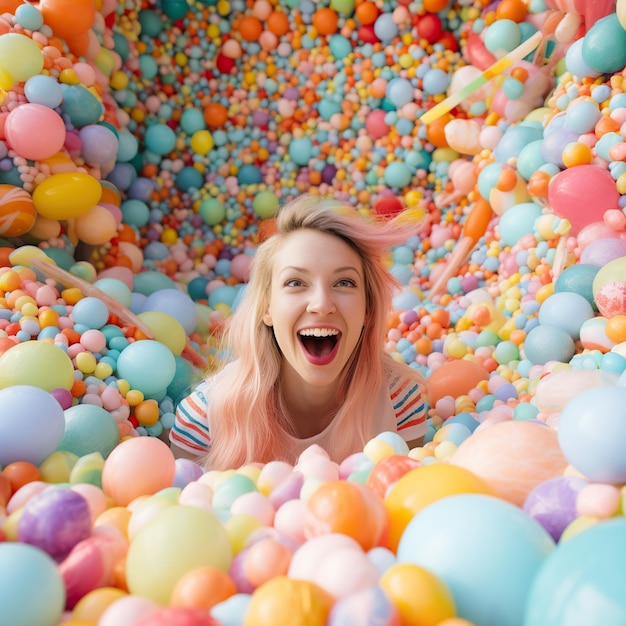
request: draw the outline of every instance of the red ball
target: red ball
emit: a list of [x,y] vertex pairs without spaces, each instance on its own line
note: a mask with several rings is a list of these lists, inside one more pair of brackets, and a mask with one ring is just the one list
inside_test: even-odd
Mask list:
[[216,60],[216,67],[220,72],[225,74],[229,74],[236,64],[235,60],[228,57],[220,53],[219,53]]
[[357,32],[359,40],[360,40],[364,43],[370,43],[372,44],[380,42],[375,32],[373,25],[369,24],[367,25],[363,25],[359,27]]
[[443,27],[440,18],[434,14],[425,14],[419,21],[417,25],[417,32],[420,38],[426,39],[428,42],[433,43],[437,42],[441,37],[443,33]]
[[376,202],[374,209],[377,215],[392,217],[403,210],[403,206],[399,199],[394,196],[382,198]]

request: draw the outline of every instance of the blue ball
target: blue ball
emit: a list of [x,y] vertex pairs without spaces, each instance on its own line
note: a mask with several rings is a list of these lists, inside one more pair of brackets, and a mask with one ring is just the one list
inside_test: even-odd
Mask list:
[[107,323],[109,315],[108,309],[105,303],[100,299],[93,297],[85,297],[78,301],[74,306],[71,314],[75,324],[81,324],[91,329],[98,329],[102,327]]
[[99,406],[85,403],[76,405],[66,409],[64,413],[65,425],[65,432],[57,447],[58,450],[70,452],[78,457],[98,452],[103,458],[107,458],[110,453],[120,442],[118,426],[110,412]]
[[584,476],[594,481],[620,485],[626,483],[626,398],[626,387],[616,385],[590,388],[579,392],[567,402],[560,415],[558,437],[561,449],[568,462]]
[[54,626],[60,622],[65,605],[66,597],[65,586],[56,562],[44,552],[30,545],[16,542],[1,542],[0,547],[0,606],[2,610],[0,614],[1,623],[13,626]]
[[158,311],[167,313],[179,321],[184,330],[188,335],[194,332],[198,319],[198,313],[194,302],[190,296],[178,289],[160,289],[150,294],[144,302],[142,312],[151,311]]
[[626,622],[626,568],[624,564],[626,557],[626,520],[622,517],[601,522],[560,543],[552,554],[545,560],[536,576],[528,596],[523,626],[573,626],[596,624],[604,626],[623,626]]
[[176,362],[171,350],[158,341],[150,340],[140,340],[128,345],[121,353],[117,362],[117,368],[119,377],[127,380],[131,388],[141,391],[144,395],[149,397],[161,394],[166,390],[173,380],[176,373]]
[[576,351],[574,342],[569,333],[561,328],[550,324],[539,324],[530,331],[526,337],[524,342],[523,349],[525,356],[533,365],[543,365],[550,361],[557,361],[565,363],[569,362],[574,355]]
[[546,324],[558,327],[567,332],[574,341],[580,339],[580,331],[583,323],[595,317],[594,311],[587,299],[583,296],[576,293],[568,292],[562,292],[560,293],[555,293],[544,301],[539,311],[538,318],[540,325]]
[[463,494],[443,498],[425,507],[410,521],[401,537],[397,553],[399,563],[411,563],[424,567],[440,578],[450,588],[459,616],[481,626],[521,626],[529,591],[538,570],[554,548],[553,540],[543,527],[513,504],[490,496],[474,494]]

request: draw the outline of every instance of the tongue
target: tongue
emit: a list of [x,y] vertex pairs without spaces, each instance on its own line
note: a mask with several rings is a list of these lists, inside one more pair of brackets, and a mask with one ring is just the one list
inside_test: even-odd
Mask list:
[[335,344],[335,340],[328,338],[303,337],[302,342],[307,352],[317,357],[322,357],[331,353]]

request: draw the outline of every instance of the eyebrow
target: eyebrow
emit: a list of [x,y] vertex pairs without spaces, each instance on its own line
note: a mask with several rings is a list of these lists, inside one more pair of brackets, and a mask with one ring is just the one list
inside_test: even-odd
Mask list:
[[[342,273],[348,271],[353,271],[360,276],[361,274],[356,266],[344,266],[334,269],[333,273],[337,274]],[[311,273],[308,269],[296,266],[285,266],[281,271],[281,273],[288,271],[294,271],[302,273]]]

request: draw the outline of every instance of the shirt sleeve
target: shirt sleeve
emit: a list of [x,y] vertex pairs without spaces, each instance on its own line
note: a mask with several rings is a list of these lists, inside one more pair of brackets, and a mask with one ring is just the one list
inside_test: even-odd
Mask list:
[[400,375],[394,375],[390,381],[390,398],[396,417],[397,431],[405,441],[411,441],[425,435],[427,431],[427,412],[428,408],[422,396],[419,385],[411,378]]
[[206,453],[210,442],[208,423],[208,383],[204,380],[196,387],[192,393],[181,400],[176,409],[174,425],[170,431],[169,438],[171,443],[188,452],[199,455]]

